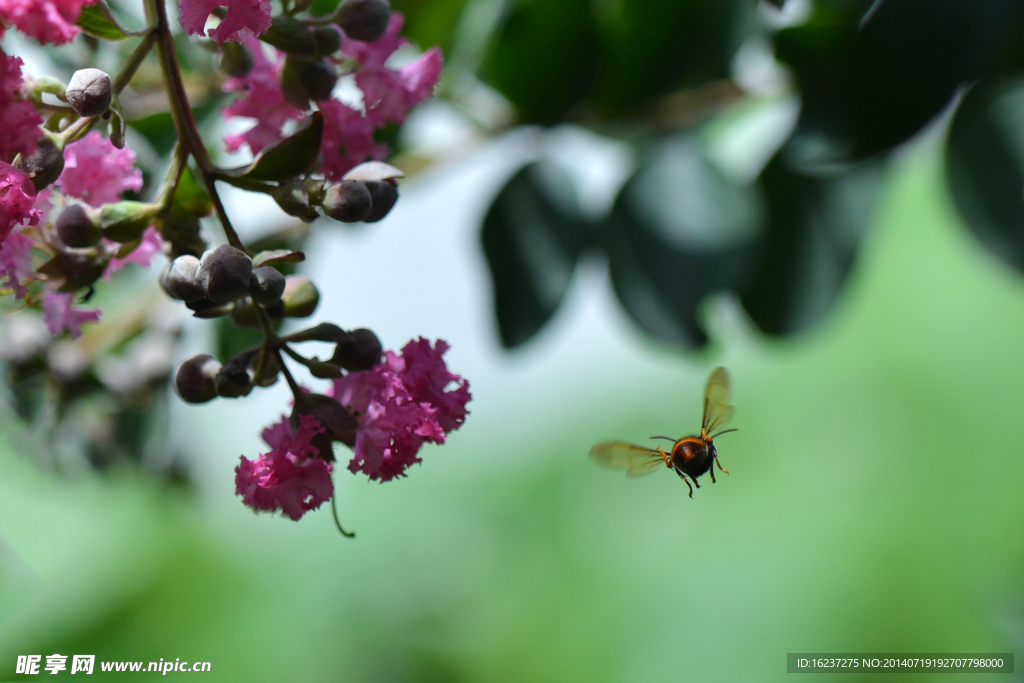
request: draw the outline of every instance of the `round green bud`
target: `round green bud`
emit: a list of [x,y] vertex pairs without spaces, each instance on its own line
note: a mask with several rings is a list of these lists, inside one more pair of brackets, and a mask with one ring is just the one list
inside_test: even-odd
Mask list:
[[161,284],[170,297],[189,303],[193,303],[203,300],[206,295],[204,290],[198,279],[198,271],[201,261],[193,255],[181,255],[174,259],[165,272],[161,279]]
[[368,181],[364,183],[368,190],[372,200],[372,206],[368,214],[363,220],[368,223],[378,222],[384,218],[390,211],[398,200],[398,191],[397,184],[392,181],[383,180],[385,181]]
[[384,35],[389,23],[391,10],[388,3],[384,0],[344,0],[334,16],[334,22],[338,24],[348,37],[365,42],[373,42],[378,40]]
[[55,221],[55,227],[58,237],[64,245],[74,248],[86,248],[94,246],[99,243],[102,235],[94,214],[89,208],[78,204],[67,206],[60,214]]
[[371,193],[364,182],[356,180],[343,180],[338,183],[329,186],[321,201],[321,205],[326,215],[340,222],[352,223],[365,220],[370,213],[373,205]]
[[185,402],[196,404],[208,402],[217,396],[216,377],[221,369],[221,364],[214,358],[207,354],[201,354],[188,359],[181,364],[177,370],[174,380],[174,386],[177,394]]
[[65,92],[66,99],[76,113],[83,117],[94,117],[103,114],[109,107],[112,101],[112,87],[109,75],[99,69],[88,68],[77,71],[73,74]]
[[241,79],[250,73],[254,65],[254,59],[252,54],[245,46],[233,41],[228,41],[221,45],[218,67],[223,74]]
[[197,273],[198,280],[209,300],[215,303],[227,303],[243,296],[247,293],[252,269],[252,260],[242,251],[229,245],[221,245],[203,254]]
[[291,275],[286,277],[286,285],[282,298],[284,315],[288,317],[308,317],[314,312],[319,302],[319,291],[307,277],[298,275]]
[[54,134],[44,130],[44,136],[39,139],[36,151],[30,156],[21,158],[16,165],[21,170],[30,178],[37,193],[41,191],[56,181],[64,169],[64,158],[63,153],[64,141]]
[[265,307],[272,306],[281,300],[286,286],[286,279],[278,270],[271,266],[262,266],[253,270],[250,277],[249,294],[256,303]]
[[330,98],[338,78],[337,72],[334,66],[322,61],[316,61],[288,55],[285,60],[280,73],[280,79],[284,96],[288,102],[302,109],[307,109],[309,105],[309,100],[322,101]]
[[328,56],[334,54],[340,49],[342,41],[342,32],[335,26],[322,26],[314,29],[313,31],[316,43],[316,52],[318,56]]

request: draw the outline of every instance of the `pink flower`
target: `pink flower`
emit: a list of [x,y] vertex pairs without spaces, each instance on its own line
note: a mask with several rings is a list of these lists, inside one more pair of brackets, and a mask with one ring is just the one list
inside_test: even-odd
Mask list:
[[82,199],[92,206],[97,207],[107,203],[120,201],[121,193],[127,190],[139,191],[142,187],[142,171],[134,167],[135,155],[129,148],[118,149],[98,132],[94,131],[64,149],[65,168],[56,182],[64,194]]
[[34,275],[34,270],[30,260],[33,243],[31,238],[19,231],[11,234],[0,245],[0,276],[4,277],[6,286],[12,289],[17,299],[23,299],[27,292],[22,280]]
[[[417,454],[424,442],[444,443],[447,433],[460,427],[467,413],[465,406],[471,397],[467,383],[448,371],[442,357],[449,347],[446,342],[439,340],[434,348],[423,338],[406,344],[400,356],[387,351],[384,361],[369,370],[352,373],[334,381],[332,395],[356,415],[359,425],[356,436],[354,455],[348,466],[353,473],[362,471],[373,480],[387,481],[404,474],[408,467],[421,461]],[[444,391],[453,383],[458,385],[450,391]]]
[[[0,129],[0,160],[11,160],[18,152],[27,155],[33,152],[41,135],[39,125],[43,122],[41,117],[30,102],[23,101],[20,91],[23,81],[21,68],[23,63],[19,57],[9,57],[0,50],[0,120],[4,121]],[[0,24],[4,19],[0,14]]]
[[223,85],[223,91],[240,93],[240,97],[222,111],[224,118],[245,117],[256,119],[256,125],[244,133],[225,137],[225,145],[229,152],[234,152],[243,144],[248,144],[254,154],[283,139],[281,131],[287,121],[302,119],[304,112],[286,101],[279,83],[279,73],[283,61],[279,52],[273,62],[267,59],[262,49],[262,44],[255,37],[245,40],[245,45],[253,55],[254,65],[249,74],[241,78],[228,78]]
[[123,258],[112,258],[104,273],[104,279],[109,279],[111,275],[130,263],[145,267],[150,265],[154,256],[162,251],[165,242],[155,227],[151,226],[144,231],[141,243],[129,254]]
[[23,224],[36,225],[40,219],[40,213],[34,206],[36,195],[34,187],[26,175],[11,165],[0,161],[0,242],[5,241],[15,226]]
[[321,148],[324,159],[322,171],[330,180],[338,180],[350,169],[368,159],[384,159],[389,151],[387,146],[376,141],[373,136],[374,126],[368,119],[359,112],[336,100],[327,100],[319,103],[320,108],[323,113],[325,126]]
[[0,0],[0,23],[13,24],[23,33],[43,43],[63,44],[71,40],[80,31],[76,25],[83,7],[93,4],[97,0]]
[[373,42],[364,42],[351,39],[343,35],[341,50],[344,54],[354,59],[364,67],[371,68],[383,68],[386,61],[397,49],[409,41],[400,36],[404,23],[404,16],[398,12],[392,12],[388,27],[381,38]]
[[80,327],[83,323],[99,321],[101,313],[99,309],[77,310],[72,308],[73,294],[58,292],[47,292],[43,297],[42,305],[44,322],[52,335],[59,336],[67,330],[73,338],[79,337],[81,333]]
[[209,32],[209,37],[222,44],[230,39],[240,43],[253,36],[262,34],[270,28],[272,17],[270,0],[181,0],[179,5],[180,15],[180,24],[188,34],[206,36],[205,25],[211,12],[219,7],[227,7],[226,16],[217,27]]
[[315,509],[333,496],[333,485],[330,478],[331,464],[314,456],[317,449],[310,444],[313,438],[325,429],[313,416],[301,415],[297,432],[293,434],[288,419],[284,416],[280,422],[265,429],[261,436],[273,449],[253,462],[242,456],[236,470],[236,495],[243,496],[243,503],[256,511],[282,512],[297,521],[309,510]]

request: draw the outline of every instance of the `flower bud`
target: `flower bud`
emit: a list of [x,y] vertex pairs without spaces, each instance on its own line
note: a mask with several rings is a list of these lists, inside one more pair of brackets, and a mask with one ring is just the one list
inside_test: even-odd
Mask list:
[[103,114],[110,106],[112,99],[112,88],[110,78],[105,72],[94,68],[89,68],[76,71],[73,75],[65,92],[66,99],[73,109],[82,117],[94,117]]
[[287,214],[309,223],[319,218],[319,214],[310,204],[309,192],[305,183],[291,183],[276,187],[270,191],[270,195]]
[[36,151],[30,156],[20,158],[15,165],[30,178],[37,193],[41,191],[56,181],[64,169],[64,158],[63,154],[64,142],[62,138],[48,131],[43,130],[44,137],[39,139]]
[[281,300],[286,284],[286,279],[278,270],[271,266],[262,266],[253,270],[250,276],[249,293],[255,303],[265,307],[271,306]]
[[343,175],[343,180],[357,180],[365,182],[370,181],[395,181],[405,176],[404,172],[394,166],[381,161],[369,161],[357,165]]
[[319,301],[319,292],[313,284],[307,277],[298,275],[287,276],[285,289],[282,299],[285,315],[289,317],[309,317],[315,310]]
[[392,181],[384,181],[368,181],[364,183],[368,190],[372,200],[372,206],[368,214],[363,220],[368,223],[378,222],[387,215],[396,203],[398,198],[398,191],[397,184]]
[[261,347],[253,347],[240,352],[231,357],[217,375],[217,391],[220,396],[231,398],[247,395],[253,388],[251,366],[261,352]]
[[177,370],[174,380],[174,386],[177,394],[185,402],[196,404],[208,402],[217,396],[216,377],[221,368],[221,364],[214,358],[207,354],[201,354],[188,359],[181,364]]
[[385,0],[344,0],[334,16],[334,22],[340,26],[347,36],[355,40],[366,42],[373,42],[380,39],[386,31],[390,18],[390,6]]
[[103,274],[110,259],[110,254],[106,250],[88,249],[67,249],[58,251],[56,255],[37,269],[41,273],[55,280],[59,279],[64,281],[58,291],[71,292],[91,285]]
[[159,212],[159,207],[155,204],[133,201],[121,201],[116,203],[106,204],[100,209],[98,221],[103,237],[119,243],[133,242],[140,239],[145,229],[154,223]]
[[228,245],[221,245],[203,254],[197,273],[198,279],[209,300],[215,303],[226,303],[245,295],[248,291],[249,281],[252,271],[252,262],[248,255],[236,248]]
[[175,299],[190,303],[201,301],[206,295],[198,279],[198,270],[200,263],[199,259],[191,255],[177,256],[169,266],[161,279],[161,283],[168,295]]
[[60,214],[55,221],[55,227],[58,237],[64,245],[74,248],[88,248],[98,244],[102,236],[100,229],[96,221],[95,213],[89,208],[78,204],[67,206]]
[[234,41],[228,41],[220,46],[220,55],[218,67],[223,74],[242,79],[250,73],[254,65],[254,58],[250,51],[243,45]]
[[338,221],[349,223],[363,221],[372,212],[372,198],[369,190],[365,184],[357,180],[344,180],[329,187],[324,195],[321,204],[326,215]]
[[325,395],[310,393],[305,393],[296,397],[293,411],[290,420],[293,430],[297,429],[301,415],[311,415],[319,421],[326,431],[311,439],[311,444],[319,449],[319,457],[332,461],[334,460],[331,445],[331,441],[341,441],[353,446],[358,422],[351,412],[336,400]]
[[229,303],[225,304],[216,303],[204,298],[199,301],[186,303],[186,307],[193,311],[193,317],[201,319],[211,319],[225,316],[232,312],[232,304]]
[[360,328],[348,333],[347,337],[338,342],[332,358],[332,362],[351,372],[367,370],[378,364],[381,360],[383,349],[380,340],[371,330]]
[[333,66],[322,61],[315,61],[288,55],[285,60],[280,73],[281,86],[286,100],[290,103],[302,109],[307,109],[309,105],[309,100],[322,101],[330,98],[338,78],[336,70]]
[[270,28],[260,36],[260,40],[279,49],[285,53],[307,57],[314,57],[317,52],[317,43],[312,29],[301,21],[290,16],[281,14],[273,17]]
[[340,49],[342,41],[342,35],[340,30],[335,26],[322,26],[314,29],[313,31],[316,42],[316,54],[323,57],[331,55],[335,53]]
[[253,329],[261,329],[261,325],[258,308],[251,297],[246,296],[234,301],[230,315],[230,319],[233,325],[237,327]]

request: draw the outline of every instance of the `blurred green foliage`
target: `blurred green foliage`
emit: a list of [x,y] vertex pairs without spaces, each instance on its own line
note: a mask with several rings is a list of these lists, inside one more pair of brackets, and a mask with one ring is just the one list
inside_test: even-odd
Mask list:
[[[1024,505],[1018,424],[1024,405],[1024,366],[1018,360],[1024,333],[1024,286],[966,239],[944,189],[938,148],[922,149],[891,171],[865,252],[831,322],[797,344],[778,345],[727,319],[723,359],[733,372],[739,432],[719,441],[722,463],[733,472],[687,499],[681,482],[667,472],[636,481],[592,465],[584,454],[595,440],[689,431],[698,423],[705,368],[693,368],[667,352],[623,354],[600,373],[577,366],[555,380],[591,389],[503,397],[511,409],[489,409],[482,403],[450,444],[429,453],[410,479],[379,487],[341,479],[342,513],[361,533],[355,542],[337,537],[326,509],[297,524],[253,516],[229,496],[226,471],[211,504],[129,475],[73,482],[42,473],[8,453],[0,457],[0,607],[0,665],[8,676],[17,654],[94,653],[101,660],[211,660],[210,681],[542,681],[787,680],[785,653],[792,651],[1019,651],[1024,630]],[[230,449],[234,441],[211,434],[209,449]],[[942,675],[920,674],[915,681],[945,680]]]

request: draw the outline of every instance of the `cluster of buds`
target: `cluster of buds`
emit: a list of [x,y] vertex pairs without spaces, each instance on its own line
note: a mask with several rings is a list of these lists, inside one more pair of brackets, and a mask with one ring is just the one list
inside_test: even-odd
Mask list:
[[[46,386],[65,387],[64,400],[88,393],[83,386],[125,397],[126,409],[144,388],[149,397],[170,384],[183,401],[200,405],[219,397],[238,399],[285,379],[293,396],[290,414],[262,433],[271,450],[252,461],[243,455],[236,470],[235,491],[253,510],[280,512],[295,520],[332,497],[336,448],[351,448],[348,469],[382,482],[404,475],[426,443],[440,444],[465,421],[469,384],[446,368],[446,341],[411,340],[398,352],[386,351],[375,332],[324,323],[289,332],[289,320],[313,316],[321,296],[315,284],[293,270],[304,258],[301,248],[250,250],[237,235],[218,195],[217,181],[272,197],[286,214],[309,224],[324,216],[343,223],[375,223],[386,217],[398,201],[401,170],[381,161],[390,151],[375,133],[403,122],[409,109],[429,97],[441,73],[441,53],[435,47],[398,70],[385,64],[402,44],[402,17],[383,0],[343,0],[333,15],[323,18],[305,15],[309,0],[284,0],[276,17],[268,1],[179,0],[180,22],[187,33],[216,40],[224,91],[237,94],[223,116],[256,119],[255,127],[224,140],[230,152],[247,145],[255,159],[238,169],[215,165],[193,119],[164,2],[146,0],[153,25],[134,33],[122,28],[103,6],[79,27],[75,22],[91,0],[67,0],[57,22],[49,0],[24,0],[16,16],[0,6],[0,31],[11,25],[40,42],[64,44],[82,29],[101,39],[140,39],[116,78],[94,68],[80,69],[66,85],[53,78],[24,79],[20,60],[0,52],[0,114],[7,125],[0,130],[0,276],[19,309],[42,309],[33,330],[45,329],[57,341],[8,346],[3,358],[15,378],[47,376]],[[76,343],[83,326],[100,322],[100,310],[79,308],[107,278],[129,263],[147,267],[158,254],[168,258],[158,282],[164,294],[200,319],[223,318],[239,338],[257,335],[258,343],[217,357],[202,353],[182,362],[171,376],[170,343],[163,343],[160,364],[152,360],[154,321],[104,328]],[[177,141],[158,188],[147,188],[125,139],[128,120],[119,96],[154,49],[167,87]],[[302,365],[313,379],[328,382],[320,392],[305,388],[294,377],[288,363]],[[211,246],[202,225],[214,213],[228,243]],[[336,98],[338,80],[349,79],[363,96],[353,103]],[[300,351],[308,341],[332,345],[325,360]],[[116,362],[103,357],[112,348],[122,353]],[[16,335],[16,323],[6,323],[5,332]],[[211,15],[221,21],[207,32]],[[131,370],[137,360],[146,370]]]

